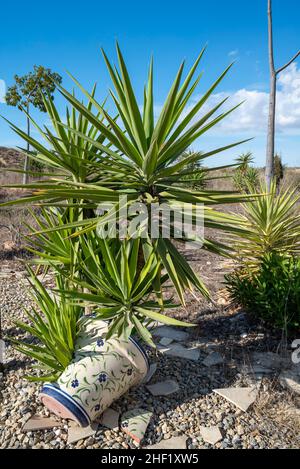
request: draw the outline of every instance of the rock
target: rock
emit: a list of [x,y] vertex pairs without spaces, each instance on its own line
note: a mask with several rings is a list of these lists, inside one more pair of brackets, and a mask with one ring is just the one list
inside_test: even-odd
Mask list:
[[253,362],[253,364],[262,366],[263,367],[268,369],[281,370],[285,368],[290,366],[290,358],[283,357],[277,354],[270,352],[254,352],[252,356]]
[[113,409],[109,408],[110,409],[105,410],[101,417],[100,421],[102,425],[109,429],[117,431],[119,427],[119,416],[120,416],[119,412],[118,412]]
[[157,369],[157,365],[158,364],[154,363],[150,365],[149,370],[143,382],[144,384],[149,382],[151,380]]
[[240,368],[240,372],[243,374],[248,375],[255,374],[262,375],[266,375],[274,373],[274,372],[271,368],[267,368],[263,366],[254,364],[253,366],[243,365]]
[[162,382],[158,382],[152,385],[147,385],[146,387],[150,393],[154,396],[166,396],[176,392],[180,389],[178,384],[176,381],[172,380],[167,380]]
[[218,442],[223,438],[218,426],[204,427],[206,426],[200,426],[200,432],[202,437],[204,441],[212,445],[214,445]]
[[53,419],[44,417],[39,415],[35,415],[27,421],[24,425],[22,429],[24,431],[35,431],[49,429],[56,427],[60,424],[60,423]]
[[188,339],[189,335],[188,333],[179,329],[176,329],[172,327],[166,326],[160,326],[155,328],[152,332],[154,336],[156,336],[164,338],[168,338],[177,341],[184,341]]
[[158,347],[159,350],[163,353],[170,356],[173,356],[190,360],[197,361],[198,361],[199,357],[200,357],[200,353],[199,349],[195,348],[186,348],[179,344],[173,344],[173,343],[168,346],[168,348],[164,348]]
[[224,361],[224,360],[220,353],[216,352],[212,352],[203,360],[202,364],[208,367],[218,365],[223,363]]
[[164,337],[159,341],[159,344],[163,346],[167,346],[173,342],[173,339],[172,338]]
[[89,426],[85,427],[80,427],[74,422],[72,422],[68,430],[68,435],[67,444],[69,444],[74,443],[89,437],[94,436],[98,428],[98,423],[93,423]]
[[245,435],[244,434],[245,432],[243,427],[242,425],[238,425],[236,428],[236,430],[239,436]]
[[258,394],[258,386],[253,386],[249,387],[239,388],[240,387],[233,388],[229,388],[215,389],[212,391],[223,397],[243,411],[246,412],[249,407],[254,403]]
[[3,249],[4,251],[8,251],[17,250],[17,245],[12,241],[5,241],[3,244]]
[[121,420],[121,426],[122,430],[126,433],[136,442],[140,444],[143,439],[153,414],[150,412],[140,408],[136,408],[123,414]]
[[294,393],[298,395],[300,395],[300,368],[298,367],[294,367],[288,370],[282,371],[279,377],[280,382],[283,387],[287,388]]
[[185,436],[181,436],[177,437],[172,437],[168,439],[164,439],[160,441],[160,442],[150,446],[148,446],[144,449],[160,449],[164,450],[175,449],[186,449],[186,445],[187,439]]

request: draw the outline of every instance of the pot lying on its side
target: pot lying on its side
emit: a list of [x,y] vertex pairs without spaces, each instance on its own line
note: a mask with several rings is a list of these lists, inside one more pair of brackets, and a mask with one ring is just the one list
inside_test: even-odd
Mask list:
[[132,338],[126,340],[119,338],[111,338],[106,341],[107,323],[91,318],[86,318],[77,342],[74,360],[65,370],[56,383],[45,384],[42,389],[40,397],[44,405],[51,411],[62,418],[75,420],[81,426],[87,426],[131,387],[143,381],[149,369],[149,364],[146,354],[137,342]]

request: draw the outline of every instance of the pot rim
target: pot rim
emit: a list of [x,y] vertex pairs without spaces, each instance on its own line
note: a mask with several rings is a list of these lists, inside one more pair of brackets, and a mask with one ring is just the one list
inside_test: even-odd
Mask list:
[[60,388],[57,384],[51,383],[45,383],[41,391],[41,399],[45,395],[53,398],[59,402],[69,410],[74,416],[81,426],[87,426],[92,422],[88,414],[82,406],[75,400],[73,396],[71,396]]

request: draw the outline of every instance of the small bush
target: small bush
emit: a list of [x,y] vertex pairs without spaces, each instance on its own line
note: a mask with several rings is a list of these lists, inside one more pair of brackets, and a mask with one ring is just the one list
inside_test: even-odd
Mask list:
[[274,158],[274,177],[276,184],[277,190],[279,190],[280,185],[283,180],[284,176],[284,169],[285,169],[280,155],[276,154]]
[[249,193],[254,191],[258,189],[259,183],[259,173],[257,169],[253,167],[248,167],[245,169],[238,168],[235,173],[233,178],[234,184],[238,191],[244,193]]
[[290,329],[300,329],[300,259],[286,256],[281,256],[274,253],[265,256],[262,260],[258,271],[254,272],[246,268],[238,270],[231,274],[225,277],[228,289],[233,300],[241,305],[258,317],[276,327]]

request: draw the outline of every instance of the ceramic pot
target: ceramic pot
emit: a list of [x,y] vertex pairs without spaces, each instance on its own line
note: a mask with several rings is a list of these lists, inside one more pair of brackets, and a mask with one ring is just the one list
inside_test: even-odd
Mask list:
[[43,386],[40,397],[44,405],[51,411],[62,418],[75,420],[81,426],[86,426],[99,417],[108,407],[131,387],[136,385],[143,381],[149,371],[149,364],[146,354],[139,344],[132,337],[128,341],[121,338],[115,338],[105,339],[108,327],[106,322],[88,318],[84,323],[77,341],[74,359],[62,374],[56,383],[48,383]]

